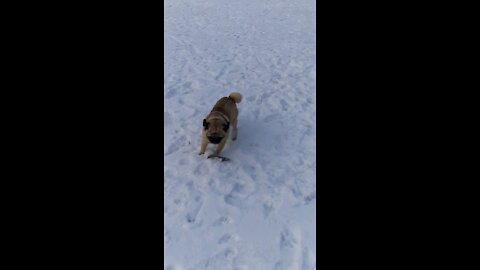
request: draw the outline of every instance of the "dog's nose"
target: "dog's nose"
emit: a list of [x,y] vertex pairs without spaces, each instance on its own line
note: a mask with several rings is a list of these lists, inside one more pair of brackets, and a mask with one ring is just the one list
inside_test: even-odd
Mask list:
[[214,137],[210,136],[209,138],[208,136],[209,141],[214,144],[216,144],[220,143],[223,138],[219,137]]

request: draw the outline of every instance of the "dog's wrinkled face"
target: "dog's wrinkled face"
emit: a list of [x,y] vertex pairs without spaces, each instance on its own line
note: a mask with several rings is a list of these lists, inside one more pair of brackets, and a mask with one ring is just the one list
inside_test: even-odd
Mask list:
[[215,118],[214,119],[210,119],[208,120],[204,119],[203,121],[203,125],[206,133],[206,135],[209,141],[214,144],[218,144],[223,140],[226,135],[228,131],[229,125],[230,124],[223,119],[219,119]]

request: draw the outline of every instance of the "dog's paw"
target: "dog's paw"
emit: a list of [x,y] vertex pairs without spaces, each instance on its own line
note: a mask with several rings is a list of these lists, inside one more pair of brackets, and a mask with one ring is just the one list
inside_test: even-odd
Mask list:
[[201,152],[197,155],[201,155],[205,154],[205,152]]

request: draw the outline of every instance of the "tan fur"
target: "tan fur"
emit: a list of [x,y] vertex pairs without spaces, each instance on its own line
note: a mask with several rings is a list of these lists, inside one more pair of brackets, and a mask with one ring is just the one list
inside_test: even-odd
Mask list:
[[[202,128],[202,134],[200,154],[201,155],[205,153],[208,143],[211,143],[207,136],[222,138],[214,152],[214,156],[219,156],[225,145],[228,139],[230,130],[232,130],[232,140],[236,140],[237,136],[237,123],[238,111],[236,103],[240,103],[242,99],[242,95],[237,92],[233,92],[228,97],[224,97],[217,101],[217,102],[209,114],[205,119],[208,124],[208,129]],[[226,133],[224,127],[229,122],[229,127]]]

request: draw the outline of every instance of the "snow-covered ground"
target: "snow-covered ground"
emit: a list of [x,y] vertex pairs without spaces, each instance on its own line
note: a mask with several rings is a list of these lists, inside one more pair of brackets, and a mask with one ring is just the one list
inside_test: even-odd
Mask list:
[[[316,184],[315,180],[316,162],[315,152],[316,144],[316,98],[315,94],[316,76],[315,48],[316,36],[316,0],[165,0],[164,43],[164,106],[164,176],[164,247],[165,269],[260,269],[296,269],[307,270],[316,269]],[[234,142],[229,141],[221,154],[232,159],[226,163],[205,158],[214,148],[210,143],[206,155],[199,156],[202,122],[217,100],[233,91],[243,94],[243,100],[239,105],[238,139]]]

